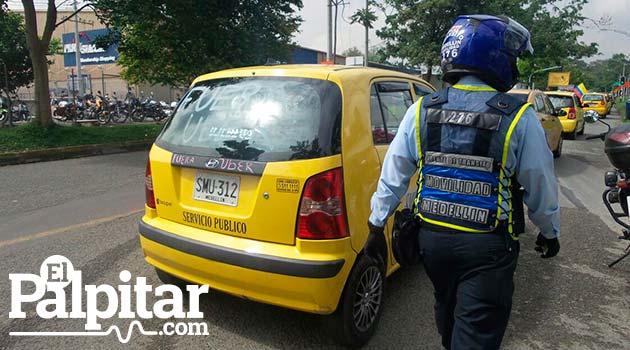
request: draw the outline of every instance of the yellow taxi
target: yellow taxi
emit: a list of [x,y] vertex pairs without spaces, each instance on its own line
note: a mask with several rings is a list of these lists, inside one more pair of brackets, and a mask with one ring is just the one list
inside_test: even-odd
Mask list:
[[507,93],[518,98],[524,102],[531,103],[538,118],[543,128],[546,135],[548,145],[555,158],[557,158],[561,156],[563,144],[563,136],[562,138],[563,127],[558,117],[558,113],[547,96],[541,90],[517,89],[512,89]]
[[[327,325],[338,340],[352,346],[363,344],[371,337],[381,314],[384,278],[399,268],[389,247],[380,264],[364,256],[363,247],[367,238],[371,196],[375,190],[385,154],[407,109],[418,97],[435,91],[432,86],[415,76],[383,69],[325,65],[286,65],[232,69],[200,76],[195,80],[152,147],[146,169],[146,212],[139,224],[140,241],[146,261],[156,267],[158,276],[163,282],[179,284],[183,281],[201,284],[247,299],[317,314],[328,315]],[[387,238],[391,239],[392,219],[386,227]],[[409,193],[415,191],[413,180]]]
[[606,94],[598,93],[588,93],[583,96],[581,100],[584,111],[593,110],[599,114],[601,118],[605,118],[608,113],[610,109],[608,108],[609,103],[607,100]]
[[583,135],[585,127],[584,112],[577,96],[573,92],[567,91],[546,91],[545,93],[549,98],[556,111],[561,110],[561,111],[558,117],[562,125],[564,134],[568,139],[576,139],[577,135]]

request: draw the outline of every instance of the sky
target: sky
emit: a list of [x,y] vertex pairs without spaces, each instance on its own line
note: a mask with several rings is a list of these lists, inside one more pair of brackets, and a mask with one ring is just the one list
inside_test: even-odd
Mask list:
[[[583,27],[584,35],[579,39],[586,43],[595,42],[599,43],[599,55],[589,59],[590,60],[610,58],[614,53],[622,53],[630,55],[630,0],[591,0],[585,5],[582,14],[597,21],[603,16],[609,16],[611,21],[610,28],[623,31],[629,34],[625,35],[609,31],[599,30],[591,21],[586,21]],[[328,0],[303,0],[304,8],[299,12],[303,20],[298,34],[294,38],[297,43],[302,46],[323,51],[327,51],[327,6]],[[355,46],[362,51],[364,50],[364,28],[358,24],[349,24],[349,18],[357,9],[365,7],[365,0],[345,0],[346,5],[342,15],[342,6],[339,5],[337,25],[337,53],[339,54],[348,48]],[[376,30],[384,25],[384,15],[377,9],[378,20],[369,34],[369,47],[382,45],[382,40],[376,36]]]

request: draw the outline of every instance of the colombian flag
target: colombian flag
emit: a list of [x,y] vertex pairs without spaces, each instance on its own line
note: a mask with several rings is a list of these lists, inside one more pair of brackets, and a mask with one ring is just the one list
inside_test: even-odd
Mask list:
[[584,94],[588,93],[588,91],[583,83],[581,83],[576,87],[574,87],[573,92],[577,95],[580,100]]

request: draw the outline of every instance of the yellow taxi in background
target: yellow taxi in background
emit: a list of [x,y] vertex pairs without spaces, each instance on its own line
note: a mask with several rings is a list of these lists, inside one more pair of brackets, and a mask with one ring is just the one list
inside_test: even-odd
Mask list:
[[567,91],[546,91],[545,93],[549,98],[553,106],[557,110],[562,110],[558,117],[562,125],[564,134],[569,139],[576,139],[577,135],[583,135],[585,127],[584,112],[577,96],[573,92]]
[[[372,68],[318,65],[288,65],[243,68],[221,71],[197,77],[151,149],[146,171],[146,212],[139,225],[140,240],[146,261],[155,267],[161,280],[168,283],[193,282],[248,299],[312,313],[330,315],[327,324],[337,340],[352,346],[363,344],[372,336],[382,311],[384,278],[400,267],[393,257],[390,246],[392,219],[386,227],[388,250],[382,252],[382,264],[364,256],[363,248],[367,238],[371,196],[376,188],[384,156],[408,107],[420,96],[433,92],[433,87],[417,77],[399,72]],[[409,192],[416,191],[413,180]]]
[[581,100],[584,111],[585,112],[589,110],[593,110],[597,112],[601,118],[605,118],[610,110],[608,106],[610,104],[607,100],[606,94],[598,93],[588,93],[583,96]]
[[558,118],[558,113],[547,96],[541,90],[516,89],[512,89],[507,93],[518,98],[524,102],[531,103],[546,135],[548,145],[554,156],[556,158],[560,157],[562,152],[563,140],[562,134],[563,130],[563,126]]

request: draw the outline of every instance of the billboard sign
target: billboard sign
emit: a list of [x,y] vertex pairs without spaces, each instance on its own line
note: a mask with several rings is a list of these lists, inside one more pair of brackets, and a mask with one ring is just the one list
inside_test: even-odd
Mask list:
[[[97,47],[93,42],[99,37],[109,34],[109,29],[103,28],[104,29],[99,29],[83,31],[79,33],[81,60],[81,65],[93,65],[114,63],[117,61],[118,57],[117,45],[112,45],[105,49]],[[62,36],[64,55],[64,66],[69,67],[76,66],[76,47],[74,33],[64,33]]]

